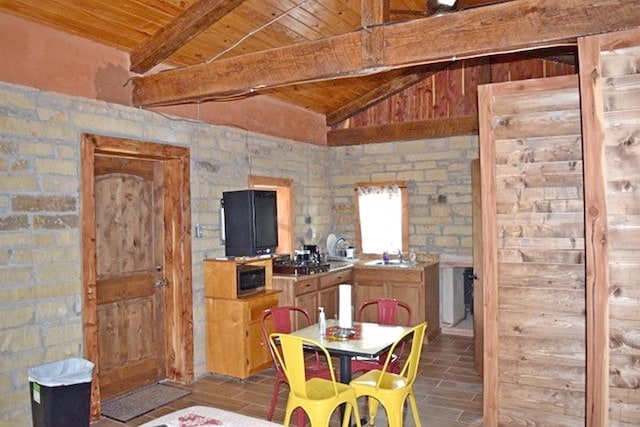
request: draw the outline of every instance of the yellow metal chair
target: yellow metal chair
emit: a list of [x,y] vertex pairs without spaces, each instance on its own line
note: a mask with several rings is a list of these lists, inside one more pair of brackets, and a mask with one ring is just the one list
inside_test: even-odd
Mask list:
[[[389,427],[402,427],[404,403],[408,397],[416,426],[421,427],[417,406],[413,389],[413,384],[416,378],[427,324],[423,322],[404,334],[392,347],[382,369],[374,369],[351,381],[357,397],[368,396],[369,410],[369,424],[374,425],[379,403],[385,408]],[[410,351],[400,373],[396,374],[389,371],[391,359],[396,347],[408,340],[412,340]]]
[[[361,427],[355,392],[351,386],[337,382],[329,353],[321,344],[315,341],[300,337],[281,333],[270,334],[269,342],[287,378],[290,389],[285,414],[284,425],[288,427],[293,411],[298,407],[303,408],[311,422],[311,427],[328,427],[332,413],[342,404],[346,404],[344,414],[342,426],[347,427],[350,423],[351,412],[353,411],[357,426]],[[306,379],[304,346],[311,346],[318,349],[325,357],[329,366],[330,380],[315,377]]]

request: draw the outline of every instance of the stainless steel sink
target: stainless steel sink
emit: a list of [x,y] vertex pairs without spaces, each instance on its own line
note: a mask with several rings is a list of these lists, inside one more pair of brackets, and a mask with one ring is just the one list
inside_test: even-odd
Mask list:
[[415,262],[405,261],[401,261],[398,259],[394,259],[386,262],[386,263],[382,260],[376,260],[370,261],[365,263],[366,266],[393,267],[401,267],[406,268],[415,266],[416,264]]
[[330,270],[339,269],[337,268],[347,267],[353,264],[349,262],[331,261],[329,261],[330,269]]

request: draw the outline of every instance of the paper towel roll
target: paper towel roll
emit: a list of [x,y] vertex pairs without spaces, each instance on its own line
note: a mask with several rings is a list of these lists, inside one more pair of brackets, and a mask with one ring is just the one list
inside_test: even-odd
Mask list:
[[347,284],[339,284],[339,295],[338,326],[341,328],[352,328],[352,314],[351,291],[351,285]]

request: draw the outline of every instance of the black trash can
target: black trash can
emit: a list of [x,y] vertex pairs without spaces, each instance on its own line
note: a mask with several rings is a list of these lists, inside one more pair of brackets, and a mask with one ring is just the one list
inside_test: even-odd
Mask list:
[[465,318],[467,317],[467,313],[473,315],[473,285],[474,275],[473,268],[465,268],[463,272],[464,293],[465,313]]
[[91,385],[94,363],[81,358],[71,358],[31,368],[28,372],[30,387],[33,427],[88,427],[90,419],[90,407]]

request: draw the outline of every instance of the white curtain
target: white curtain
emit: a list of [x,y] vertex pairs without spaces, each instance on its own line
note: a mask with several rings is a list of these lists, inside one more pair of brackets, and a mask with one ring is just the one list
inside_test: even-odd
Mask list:
[[358,187],[358,199],[363,253],[381,253],[385,252],[395,253],[402,248],[402,200],[400,187],[391,185],[389,186],[378,186]]

